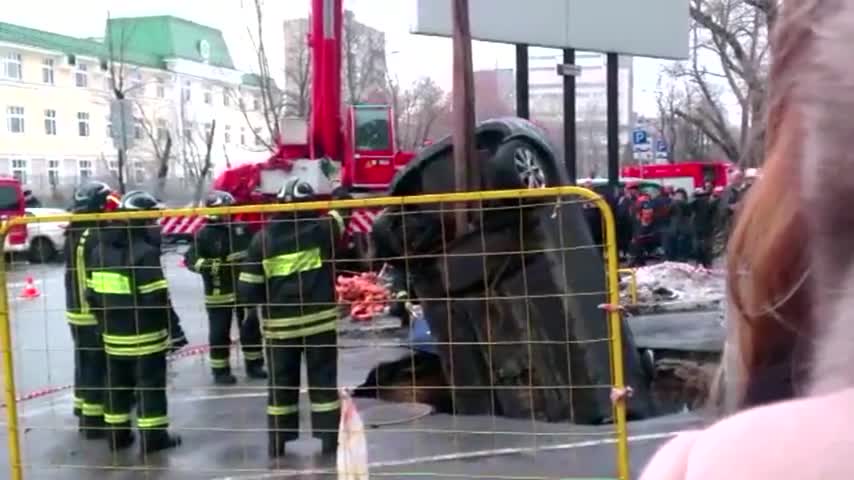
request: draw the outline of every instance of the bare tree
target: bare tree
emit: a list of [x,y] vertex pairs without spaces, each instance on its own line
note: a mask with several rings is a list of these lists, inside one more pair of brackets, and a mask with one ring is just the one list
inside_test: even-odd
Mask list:
[[[779,0],[691,0],[690,12],[692,20],[692,59],[669,70],[671,76],[686,81],[692,105],[701,105],[692,112],[679,108],[673,110],[676,115],[700,129],[729,159],[753,166],[762,158],[765,127],[765,106],[767,95],[768,36],[769,28],[776,20],[780,4]],[[730,126],[722,100],[724,92],[733,94],[737,102],[739,122],[736,130]],[[718,60],[720,68],[712,71],[700,62],[700,55],[710,53]]]
[[394,127],[397,134],[398,148],[405,150],[413,150],[418,148],[429,139],[437,121],[449,112],[449,105],[447,95],[433,80],[427,77],[423,77],[416,81],[407,90],[402,90],[397,80],[389,79],[389,95],[391,99],[394,112]]
[[215,134],[216,124],[216,119],[212,120],[210,129],[206,132],[205,143],[205,151],[198,177],[194,197],[194,203],[198,205],[201,200],[204,190],[205,182],[209,176],[212,165],[211,159],[213,139]]
[[[237,100],[241,111],[257,142],[271,152],[275,152],[281,136],[281,122],[284,117],[286,105],[286,97],[284,93],[276,84],[271,74],[264,38],[263,21],[264,17],[263,8],[263,0],[254,0],[254,8],[256,24],[254,32],[251,27],[247,27],[247,32],[256,54],[256,63],[259,73],[254,77],[257,82],[257,104],[247,105],[241,91]],[[262,118],[262,126],[255,125],[249,115],[249,111],[259,111]],[[264,134],[260,131],[265,130]]]
[[385,37],[383,33],[357,22],[352,11],[345,11],[343,23],[343,40],[342,44],[343,56],[343,70],[345,90],[347,102],[352,105],[362,103],[369,94],[376,90],[382,90],[386,79]]
[[705,160],[711,158],[717,152],[712,147],[711,140],[703,128],[698,127],[697,122],[688,121],[685,117],[702,118],[709,116],[709,111],[712,107],[704,103],[701,96],[696,93],[692,94],[691,86],[682,84],[671,84],[664,86],[660,80],[656,99],[658,111],[658,116],[655,120],[655,126],[658,133],[667,143],[669,148],[667,160],[672,163],[680,159]]
[[285,68],[285,113],[289,116],[293,116],[301,118],[307,118],[310,112],[310,50],[306,41],[309,23],[307,19],[295,19],[288,22],[290,29],[286,30]]
[[163,119],[153,118],[147,115],[142,102],[136,102],[136,107],[140,114],[140,126],[150,145],[151,152],[156,160],[156,189],[155,193],[159,198],[164,194],[166,181],[169,173],[172,156],[173,138],[172,134],[168,126]]

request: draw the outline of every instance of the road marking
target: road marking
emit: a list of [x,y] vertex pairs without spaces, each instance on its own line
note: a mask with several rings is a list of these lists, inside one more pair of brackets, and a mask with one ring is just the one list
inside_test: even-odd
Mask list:
[[[617,439],[599,439],[587,441],[550,445],[538,447],[520,447],[462,452],[395,460],[375,462],[369,462],[368,469],[386,468],[413,465],[423,463],[431,463],[462,460],[467,460],[484,457],[501,456],[548,451],[568,450],[586,448],[615,444]],[[335,474],[337,469],[306,469],[302,470],[278,470],[273,473],[255,474],[238,476],[218,477],[213,480],[256,480],[273,479],[292,476]],[[629,436],[627,440],[631,443],[668,439],[685,431],[675,431]]]

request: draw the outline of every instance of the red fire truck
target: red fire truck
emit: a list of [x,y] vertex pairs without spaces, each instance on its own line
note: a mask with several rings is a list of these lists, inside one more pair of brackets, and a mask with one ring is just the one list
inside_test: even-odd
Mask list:
[[621,169],[621,176],[655,180],[664,185],[669,186],[675,189],[680,188],[684,189],[690,194],[696,188],[703,187],[707,181],[712,183],[713,187],[725,187],[728,182],[728,173],[732,166],[730,162],[680,162],[682,163],[666,164],[634,165],[626,166]]
[[[312,106],[304,140],[293,142],[280,141],[278,150],[266,162],[241,165],[224,171],[214,181],[213,188],[230,192],[240,204],[268,203],[289,179],[299,177],[311,183],[320,196],[330,196],[336,188],[355,197],[380,194],[386,191],[395,173],[414,157],[414,153],[397,151],[392,108],[387,105],[359,105],[341,106],[341,48],[343,9],[342,0],[313,0],[310,33],[307,40],[311,53],[311,96]],[[200,229],[205,220],[201,217],[165,218],[161,223],[165,237],[190,236]],[[354,212],[347,230],[354,235],[368,233],[380,209],[362,209]],[[241,220],[258,223],[259,217],[250,215]]]

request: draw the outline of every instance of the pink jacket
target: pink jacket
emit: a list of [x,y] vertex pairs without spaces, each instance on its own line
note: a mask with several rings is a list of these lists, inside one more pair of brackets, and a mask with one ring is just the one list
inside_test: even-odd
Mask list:
[[639,480],[829,480],[854,479],[854,387],[823,396],[797,399],[748,410],[722,420],[704,430],[684,433],[664,445],[654,456]]

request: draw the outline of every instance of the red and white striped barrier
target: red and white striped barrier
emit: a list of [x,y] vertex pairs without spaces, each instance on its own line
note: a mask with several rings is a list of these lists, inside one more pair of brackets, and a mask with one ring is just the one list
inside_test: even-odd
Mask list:
[[201,229],[207,219],[202,215],[192,215],[188,216],[162,218],[157,221],[161,227],[161,232],[163,236],[172,235],[186,235],[191,236]]
[[357,233],[366,234],[371,232],[373,224],[382,211],[382,209],[370,209],[366,208],[353,211],[349,224],[347,226],[347,233],[352,234]]
[[[73,389],[73,385],[68,385],[49,387],[33,391],[16,397],[16,403],[20,403],[26,401],[41,398],[67,390]],[[205,354],[210,351],[210,345],[199,345],[201,346],[188,347],[167,356],[169,361],[174,361],[179,359],[191,357]],[[5,408],[6,404],[0,402],[0,408]]]

